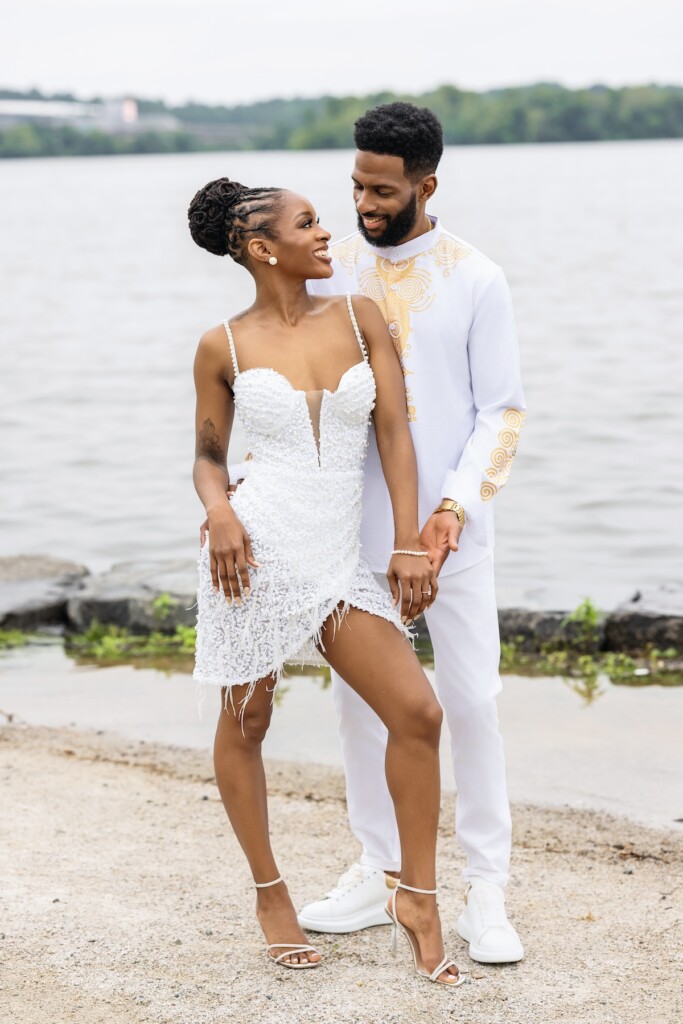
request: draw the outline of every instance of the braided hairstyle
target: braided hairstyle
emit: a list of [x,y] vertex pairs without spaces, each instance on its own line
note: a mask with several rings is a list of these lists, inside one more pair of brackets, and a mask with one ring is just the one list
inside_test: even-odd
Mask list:
[[272,241],[277,240],[277,235],[271,224],[280,209],[282,188],[249,188],[224,177],[210,182],[197,192],[190,204],[188,214],[190,232],[195,243],[209,252],[220,256],[229,255],[238,263],[244,266],[248,264],[247,243],[251,234],[258,233]]
[[425,107],[418,107],[410,103],[398,101],[371,108],[355,122],[354,138],[357,149],[384,155],[394,155],[403,158],[405,176],[414,180],[435,172],[443,152],[443,131],[440,121],[432,111]]

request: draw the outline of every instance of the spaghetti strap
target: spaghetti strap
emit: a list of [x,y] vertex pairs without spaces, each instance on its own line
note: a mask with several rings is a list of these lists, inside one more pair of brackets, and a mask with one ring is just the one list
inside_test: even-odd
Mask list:
[[228,339],[231,356],[234,372],[234,378],[236,379],[239,374],[239,369],[236,354],[233,335],[231,329],[227,320],[224,320],[223,323]]
[[347,293],[347,306],[351,321],[355,332],[356,338],[361,349],[365,363],[369,361],[369,355],[364,340],[360,331],[352,304],[351,295]]

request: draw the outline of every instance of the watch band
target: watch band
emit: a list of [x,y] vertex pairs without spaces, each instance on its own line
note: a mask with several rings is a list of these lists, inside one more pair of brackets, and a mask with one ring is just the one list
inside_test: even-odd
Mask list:
[[465,511],[462,505],[458,502],[452,499],[444,499],[439,506],[435,509],[435,513],[443,511],[451,511],[456,514],[460,527],[463,528],[466,520]]

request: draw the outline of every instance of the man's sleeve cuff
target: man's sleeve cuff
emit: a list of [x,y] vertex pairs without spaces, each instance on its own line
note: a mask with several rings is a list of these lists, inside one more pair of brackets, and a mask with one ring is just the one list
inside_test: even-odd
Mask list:
[[464,530],[474,543],[484,546],[488,545],[488,534],[484,506],[479,494],[456,470],[449,470],[446,474],[442,487],[442,499],[448,498],[461,504],[465,511],[465,525]]
[[247,477],[249,470],[249,460],[244,462],[228,465],[228,473],[231,486],[232,485],[237,483],[238,481]]

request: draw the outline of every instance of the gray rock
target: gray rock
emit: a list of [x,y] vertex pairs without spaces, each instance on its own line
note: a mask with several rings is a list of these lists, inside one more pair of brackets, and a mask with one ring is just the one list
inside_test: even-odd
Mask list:
[[654,587],[639,590],[627,601],[617,607],[607,620],[605,645],[608,650],[629,651],[634,652],[645,649],[649,644],[662,650],[672,647],[683,653],[683,583],[673,582]]
[[66,605],[69,597],[79,585],[79,581],[88,574],[88,569],[79,564],[42,555],[22,555],[0,558],[0,627],[7,628],[31,629],[46,625],[66,624]]
[[[194,625],[196,620],[195,608],[197,580],[196,562],[188,560],[141,563],[119,563],[104,573],[88,577],[81,589],[69,599],[67,609],[70,626],[75,630],[85,630],[95,619],[103,624],[113,624],[125,627],[134,632],[148,632],[154,630],[172,632],[177,625]],[[157,601],[163,595],[168,595],[169,600]]]
[[[503,642],[519,644],[519,649],[526,653],[537,653],[554,645],[564,645],[579,639],[580,629],[573,624],[561,625],[568,613],[563,611],[548,611],[528,610],[521,608],[500,608],[498,612],[500,635]],[[420,641],[429,641],[429,635],[425,620],[421,618],[415,626]],[[595,642],[588,647],[592,651],[599,649],[604,640],[605,626],[602,622],[598,627]]]
[[580,626],[573,623],[562,624],[568,613],[563,611],[550,611],[528,610],[517,608],[499,609],[499,625],[502,642],[516,642],[521,638],[520,647],[523,652],[538,652],[544,649],[552,648],[554,644],[563,645],[580,642],[584,650],[593,652],[601,648],[604,641],[605,629],[605,622],[601,621],[597,626],[595,640],[587,645],[582,639]]

